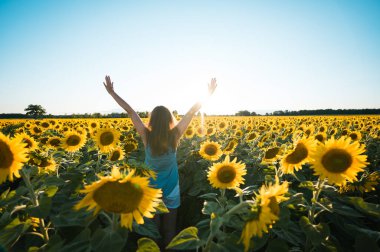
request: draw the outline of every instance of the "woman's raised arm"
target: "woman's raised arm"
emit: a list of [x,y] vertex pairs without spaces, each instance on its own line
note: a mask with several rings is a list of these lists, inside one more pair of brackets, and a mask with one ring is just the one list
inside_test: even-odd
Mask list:
[[[183,135],[190,123],[196,112],[201,108],[202,104],[205,101],[201,101],[196,103],[191,107],[191,108],[178,123],[176,126],[176,127],[178,130],[179,134],[179,138]],[[211,81],[208,86],[208,96],[211,96],[215,90],[217,86],[215,78],[212,78]]]
[[113,86],[113,82],[111,82],[110,76],[105,75],[105,82],[103,82],[104,85],[107,91],[123,109],[127,112],[130,117],[135,128],[138,133],[142,138],[144,144],[146,144],[146,127],[144,123],[143,123],[141,119],[132,107],[119,96],[114,90]]

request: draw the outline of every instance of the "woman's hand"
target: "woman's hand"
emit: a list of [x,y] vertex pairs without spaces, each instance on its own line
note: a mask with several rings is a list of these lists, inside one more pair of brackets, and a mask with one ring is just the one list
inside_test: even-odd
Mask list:
[[108,93],[110,94],[114,93],[113,84],[113,82],[111,82],[110,76],[106,75],[105,78],[105,82],[103,82],[104,85]]
[[211,95],[212,95],[215,90],[217,86],[216,82],[216,78],[212,78],[211,81],[208,86],[208,94]]

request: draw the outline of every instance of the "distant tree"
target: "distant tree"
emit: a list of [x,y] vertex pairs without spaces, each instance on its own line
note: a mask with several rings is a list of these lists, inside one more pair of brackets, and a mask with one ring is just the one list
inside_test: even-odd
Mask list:
[[240,111],[234,114],[237,116],[249,116],[252,114],[247,110],[244,110]]
[[101,118],[102,117],[101,113],[95,112],[97,113],[93,113],[92,116],[91,114],[92,118]]
[[144,118],[148,118],[149,116],[149,112],[147,111],[143,112],[135,112],[140,116],[138,117]]
[[29,104],[27,108],[24,109],[24,111],[28,111],[26,113],[26,115],[30,116],[34,118],[37,118],[46,114],[46,110],[40,105],[35,105]]

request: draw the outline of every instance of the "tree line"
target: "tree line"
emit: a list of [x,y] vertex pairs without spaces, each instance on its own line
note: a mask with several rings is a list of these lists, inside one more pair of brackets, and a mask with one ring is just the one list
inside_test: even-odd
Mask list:
[[[291,116],[324,115],[375,115],[380,114],[380,109],[317,109],[315,110],[305,110],[291,111],[287,110],[283,111],[281,110],[275,111],[272,113],[265,113],[265,116]],[[234,114],[237,116],[250,116],[261,115],[254,112],[251,112],[247,110],[243,110],[236,113]]]
[[[124,112],[118,113],[116,112],[107,114],[95,113],[73,114],[57,115],[47,114],[45,109],[40,105],[36,105],[30,104],[27,108],[23,109],[27,112],[25,114],[21,113],[4,113],[0,114],[0,119],[27,119],[50,118],[127,118],[128,114]],[[315,110],[300,110],[296,111],[282,110],[275,111],[271,113],[265,113],[264,116],[296,116],[319,115],[375,115],[380,114],[380,109],[317,109]],[[235,113],[235,116],[259,116],[262,115],[255,112],[251,112],[247,110],[242,110]],[[146,118],[150,115],[148,111],[141,112],[137,112],[141,118]],[[178,115],[178,111],[173,111],[173,113],[176,117]]]

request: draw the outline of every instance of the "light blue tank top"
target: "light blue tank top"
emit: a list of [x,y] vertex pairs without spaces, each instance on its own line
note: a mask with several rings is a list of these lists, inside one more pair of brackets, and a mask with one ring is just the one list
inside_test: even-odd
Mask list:
[[163,192],[163,200],[165,204],[168,208],[177,208],[180,204],[179,183],[178,166],[176,156],[176,151],[170,150],[165,154],[157,156],[152,156],[151,150],[149,146],[145,148],[145,164],[149,166],[156,174],[157,176],[156,180],[150,177],[150,183],[153,187],[157,188],[161,188]]

